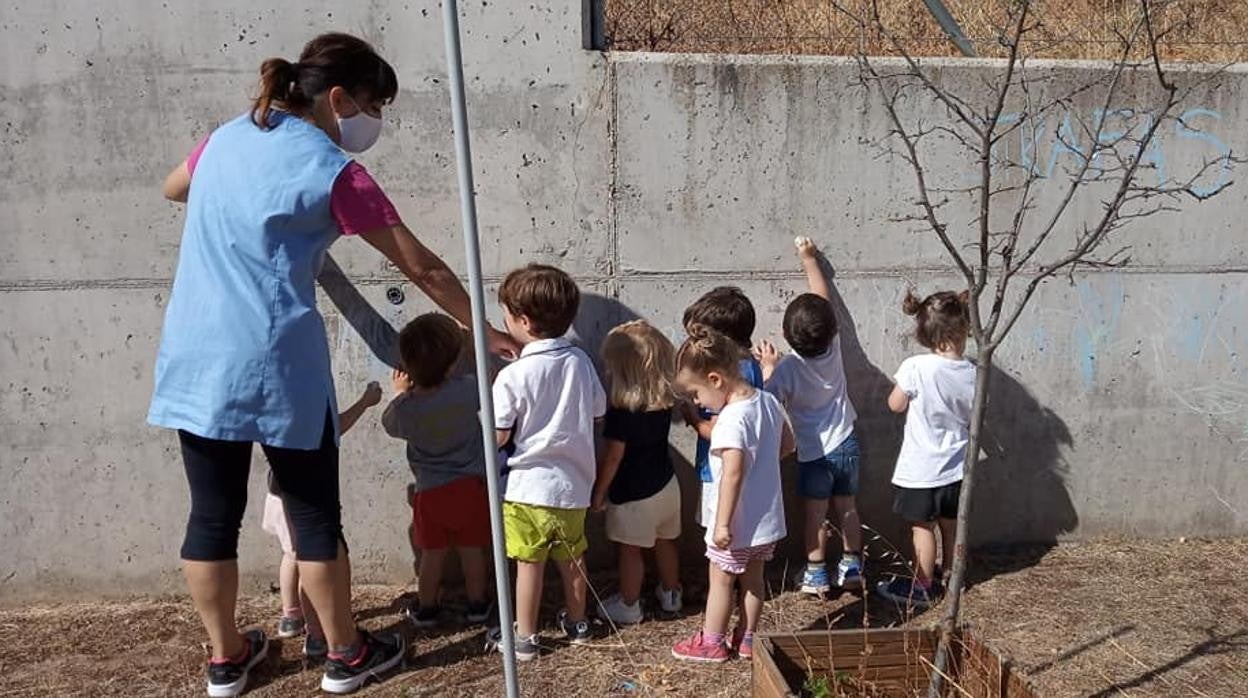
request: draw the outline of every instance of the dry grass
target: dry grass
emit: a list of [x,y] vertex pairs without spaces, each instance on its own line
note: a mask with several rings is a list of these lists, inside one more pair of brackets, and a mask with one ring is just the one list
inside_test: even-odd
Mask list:
[[[880,35],[860,36],[856,21],[833,8],[830,0],[606,0],[606,33],[611,49],[679,52],[855,55],[862,41],[871,55],[896,54],[892,44]],[[1025,42],[1024,55],[1033,58],[1117,59],[1121,46],[1115,32],[1127,32],[1138,21],[1141,5],[1133,0],[1033,0],[1031,12],[1039,24]],[[1154,21],[1163,37],[1160,48],[1166,60],[1222,63],[1248,60],[1248,3],[1241,0],[1154,0]],[[912,56],[960,55],[919,0],[878,0],[882,22]],[[1004,0],[945,0],[947,6],[981,56],[1001,55],[1003,51],[997,40],[1005,19]],[[861,7],[870,0],[838,0],[843,5]]]
[[[1248,696],[1248,592],[1241,572],[1248,567],[1248,540],[1180,543],[1098,543],[1061,546],[1042,556],[1032,550],[977,558],[978,576],[997,575],[969,591],[967,614],[981,636],[1031,672],[1042,695]],[[202,695],[203,632],[189,603],[180,597],[31,607],[0,611],[0,694],[26,696],[66,695],[125,696]],[[670,658],[670,642],[698,628],[697,608],[681,619],[649,620],[615,635],[603,628],[604,639],[585,648],[562,647],[552,639],[550,653],[520,669],[525,695],[592,696],[615,695],[744,696],[749,694],[749,666],[739,661],[716,667],[681,665]],[[499,659],[484,652],[481,630],[453,627],[414,636],[415,649],[405,672],[361,693],[379,696],[477,696],[503,693]],[[846,595],[827,603],[783,592],[768,604],[765,625],[771,630],[861,626],[865,615],[875,627],[903,622],[896,609],[879,600]],[[316,696],[319,673],[303,669],[297,640],[274,645],[274,656],[262,667],[253,696]],[[362,585],[355,596],[362,625],[371,629],[404,628],[398,613],[405,589]],[[245,598],[238,609],[241,622],[271,627],[278,604],[274,595]],[[937,617],[931,611],[909,622],[927,624]]]

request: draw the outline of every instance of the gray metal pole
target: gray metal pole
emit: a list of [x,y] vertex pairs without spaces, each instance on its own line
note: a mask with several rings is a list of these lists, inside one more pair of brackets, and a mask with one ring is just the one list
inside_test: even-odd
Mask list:
[[472,310],[474,349],[478,376],[481,429],[486,463],[486,478],[490,508],[492,539],[505,678],[508,698],[520,698],[514,646],[514,634],[508,570],[505,552],[495,426],[491,387],[488,382],[486,369],[490,360],[487,344],[488,324],[486,320],[470,146],[456,0],[442,0],[445,41],[461,203],[461,213]]
[[942,28],[962,53],[967,57],[976,57],[977,55],[974,47],[962,31],[956,20],[940,0],[925,0],[926,6]]

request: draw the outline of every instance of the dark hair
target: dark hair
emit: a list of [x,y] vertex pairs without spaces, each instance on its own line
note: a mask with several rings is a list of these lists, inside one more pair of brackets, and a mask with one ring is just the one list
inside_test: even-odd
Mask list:
[[727,336],[741,346],[748,348],[752,345],[752,338],[756,321],[754,306],[739,287],[721,286],[713,289],[702,296],[685,310],[682,323],[688,332],[692,325],[701,324]]
[[915,336],[920,344],[929,349],[936,350],[942,346],[955,346],[963,342],[969,333],[969,293],[965,291],[958,293],[951,291],[942,291],[934,293],[921,300],[909,289],[903,301],[902,310],[908,315],[915,316],[917,324]]
[[532,264],[507,274],[498,292],[499,301],[514,316],[526,316],[531,324],[530,330],[537,338],[553,338],[565,335],[575,318],[579,305],[579,290],[570,276],[559,269],[547,265]]
[[252,121],[261,128],[270,128],[269,113],[275,104],[295,114],[302,114],[311,107],[315,98],[335,86],[343,87],[353,98],[364,98],[370,103],[378,101],[390,102],[396,96],[398,87],[397,78],[393,68],[365,41],[345,33],[325,33],[314,38],[305,45],[296,64],[281,58],[270,58],[261,65],[258,93],[251,112]]
[[677,370],[688,370],[702,376],[715,372],[727,377],[740,377],[740,362],[745,356],[743,349],[734,339],[705,324],[694,323],[688,327],[689,337],[683,342],[676,355]]
[[408,323],[401,331],[398,338],[400,356],[403,368],[416,386],[423,388],[434,388],[442,384],[447,378],[451,369],[459,361],[465,342],[464,331],[457,322],[448,316],[437,313],[428,313],[419,316]]
[[838,330],[837,321],[831,304],[827,299],[812,293],[805,293],[800,295],[787,306],[783,319],[783,335],[794,352],[803,357],[810,358],[816,357],[826,352]]

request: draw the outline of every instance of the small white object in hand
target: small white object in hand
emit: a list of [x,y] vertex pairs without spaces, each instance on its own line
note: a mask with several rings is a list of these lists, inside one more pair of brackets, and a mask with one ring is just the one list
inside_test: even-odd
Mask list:
[[797,236],[794,240],[795,247],[801,248],[803,244],[809,241],[809,238],[802,236]]

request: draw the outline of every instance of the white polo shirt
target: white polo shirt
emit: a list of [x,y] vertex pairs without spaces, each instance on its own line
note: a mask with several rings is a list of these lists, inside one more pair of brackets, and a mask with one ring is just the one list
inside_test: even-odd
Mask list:
[[515,453],[509,457],[505,500],[512,502],[565,509],[586,509],[590,504],[596,469],[594,420],[604,415],[606,408],[605,392],[587,355],[564,338],[539,340],[526,345],[517,360],[500,371],[493,385],[496,429],[514,429]]

